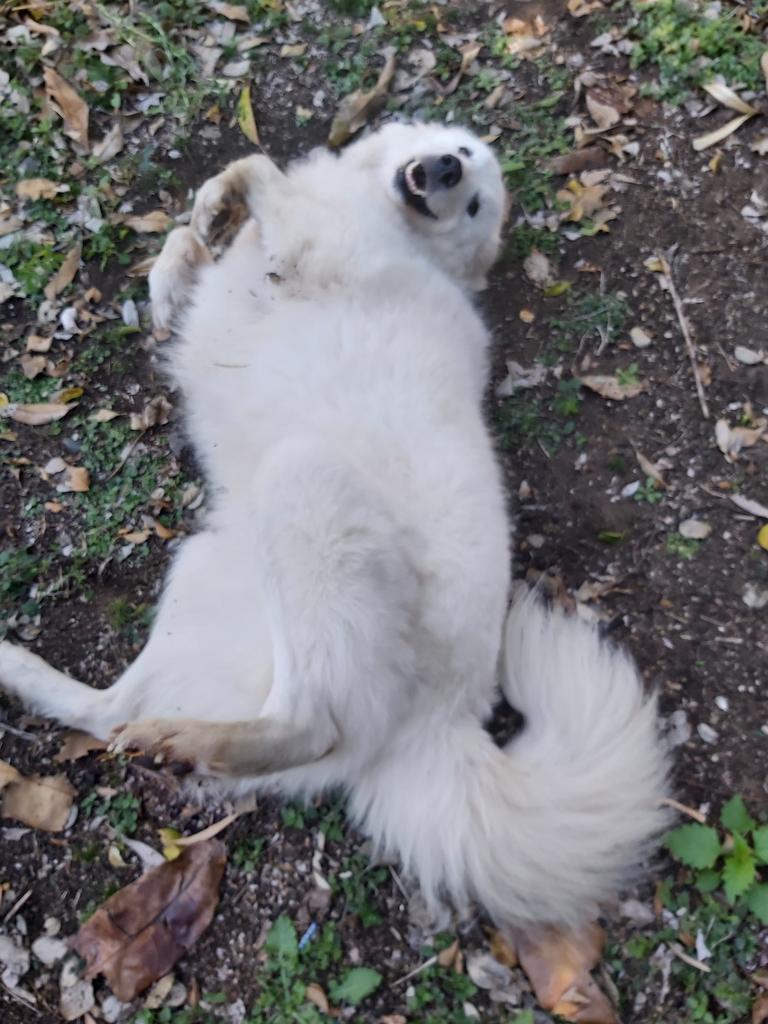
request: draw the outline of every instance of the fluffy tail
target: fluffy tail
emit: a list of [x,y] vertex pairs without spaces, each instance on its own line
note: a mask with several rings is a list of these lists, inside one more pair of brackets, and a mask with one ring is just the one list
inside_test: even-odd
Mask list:
[[356,809],[382,847],[400,855],[434,906],[446,894],[459,906],[474,898],[501,924],[548,923],[575,927],[595,915],[600,905],[612,899],[651,848],[667,817],[660,804],[667,782],[667,759],[658,738],[655,699],[645,697],[641,678],[628,656],[601,641],[594,629],[558,610],[549,611],[528,595],[515,600],[505,629],[506,696],[526,718],[524,731],[502,752],[474,719],[435,721],[404,735],[380,772],[370,777],[355,795]]

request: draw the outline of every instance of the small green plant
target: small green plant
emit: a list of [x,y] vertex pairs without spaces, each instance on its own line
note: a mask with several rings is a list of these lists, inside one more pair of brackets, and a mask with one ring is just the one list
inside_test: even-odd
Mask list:
[[663,493],[659,488],[656,481],[651,477],[647,477],[643,483],[634,494],[634,499],[639,502],[644,502],[653,505],[663,500]]
[[738,8],[724,6],[721,12],[702,0],[656,0],[649,2],[633,1],[638,18],[632,33],[636,43],[630,59],[634,68],[647,63],[658,68],[658,81],[650,91],[657,96],[678,104],[690,94],[691,89],[721,75],[731,87],[742,85],[755,90],[763,86],[759,60],[766,46],[758,33],[747,32],[738,15]]
[[[333,923],[326,924],[319,935],[309,941],[299,938],[292,922],[286,915],[282,915],[273,924],[267,937],[265,948],[268,957],[261,979],[261,992],[248,1017],[248,1024],[321,1024],[325,1019],[306,996],[309,982],[320,977],[338,964],[342,955],[342,949]],[[378,988],[382,980],[380,973],[365,967],[356,967],[326,981],[326,986],[333,1003],[357,1006]]]
[[690,560],[694,558],[699,551],[700,542],[694,539],[685,538],[680,533],[671,533],[667,536],[666,547],[667,552],[672,555],[686,560]]
[[246,873],[250,873],[255,870],[261,857],[265,844],[265,840],[260,837],[255,838],[249,838],[238,845],[235,849],[232,856],[232,861],[238,869]]
[[137,828],[141,805],[137,797],[127,791],[119,792],[112,796],[104,796],[94,790],[85,797],[80,803],[81,811],[93,817],[104,815],[116,831],[123,835],[130,836],[134,834]]
[[628,367],[617,369],[616,374],[616,379],[621,388],[628,388],[633,386],[640,382],[640,373],[638,364],[633,361]]
[[346,899],[346,912],[357,916],[365,928],[381,923],[382,917],[379,904],[379,889],[388,880],[388,871],[382,867],[372,867],[362,855],[356,853],[342,862],[341,868],[333,880],[333,888],[342,892]]
[[695,886],[703,893],[722,892],[729,904],[743,903],[764,925],[768,925],[768,882],[761,879],[768,876],[768,825],[760,826],[750,815],[741,796],[736,795],[722,808],[720,819],[721,829],[697,823],[686,824],[671,832],[666,839],[666,846],[678,861],[695,871]]

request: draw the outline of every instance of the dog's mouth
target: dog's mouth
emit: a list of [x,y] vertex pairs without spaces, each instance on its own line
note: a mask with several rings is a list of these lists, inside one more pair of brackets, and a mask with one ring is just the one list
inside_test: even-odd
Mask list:
[[427,190],[427,173],[421,162],[415,159],[398,169],[395,180],[396,186],[407,206],[424,216],[437,219],[436,215],[432,211],[426,202]]

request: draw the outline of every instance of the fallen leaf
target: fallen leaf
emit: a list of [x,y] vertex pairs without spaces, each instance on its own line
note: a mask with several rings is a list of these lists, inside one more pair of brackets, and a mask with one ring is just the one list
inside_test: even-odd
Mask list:
[[543,1008],[567,1020],[587,1024],[617,1024],[618,1020],[615,1009],[589,973],[598,963],[602,953],[604,934],[598,924],[592,924],[578,933],[564,933],[553,928],[540,930],[534,934],[516,933],[514,937],[520,964],[530,981],[537,999]]
[[247,84],[243,89],[238,100],[236,110],[236,119],[239,126],[244,135],[255,145],[260,145],[259,137],[251,102],[250,88]]
[[666,486],[663,476],[658,465],[651,461],[639,450],[635,450],[635,454],[638,464],[646,477],[650,478],[661,487]]
[[755,500],[740,494],[732,494],[728,496],[731,502],[744,511],[755,516],[768,519],[768,507]]
[[105,163],[113,158],[121,152],[124,146],[124,139],[121,124],[117,120],[100,141],[93,146],[92,155],[99,163]]
[[764,1024],[768,1019],[768,994],[764,993],[758,997],[752,1007],[751,1016],[751,1024]]
[[213,838],[235,821],[239,815],[234,813],[228,815],[199,832],[189,836],[175,836],[173,840],[173,844],[181,848],[192,846]]
[[76,402],[64,404],[55,402],[24,404],[11,403],[0,405],[0,416],[6,417],[23,424],[33,426],[45,425],[60,419],[67,415],[77,404]]
[[176,531],[167,527],[157,519],[153,519],[152,524],[156,535],[162,540],[169,540],[176,536]]
[[49,280],[44,289],[45,297],[50,301],[54,300],[74,279],[79,268],[81,253],[81,246],[77,244],[67,253],[63,262],[54,276]]
[[579,18],[584,17],[597,10],[604,9],[604,5],[601,0],[568,0],[567,5],[568,12],[575,18]]
[[89,420],[96,422],[108,422],[122,414],[109,409],[101,409],[89,416]]
[[720,418],[715,425],[715,436],[718,447],[729,463],[737,460],[742,449],[746,447],[752,447],[762,438],[768,427],[768,421],[762,420],[755,428],[738,427],[731,427],[726,419]]
[[610,190],[610,186],[606,184],[593,184],[585,186],[582,182],[573,178],[565,187],[557,192],[557,199],[569,207],[561,215],[561,220],[570,221],[577,223],[585,217],[589,217],[604,206],[604,198]]
[[629,383],[620,383],[616,376],[596,374],[575,378],[584,386],[606,399],[619,401],[637,396],[648,389],[645,381],[633,381]]
[[149,233],[160,233],[168,229],[172,225],[172,220],[165,211],[159,209],[147,213],[129,216],[123,219],[122,223],[136,232],[144,234]]
[[297,43],[295,44],[284,44],[281,48],[279,54],[281,58],[286,58],[290,59],[303,56],[307,49],[307,43]]
[[144,431],[154,426],[167,424],[173,407],[163,395],[157,395],[148,401],[141,413],[130,413],[130,429]]
[[25,777],[5,761],[0,761],[0,790],[2,794],[1,816],[15,819],[33,828],[53,832],[61,831],[67,823],[75,792],[65,775]]
[[88,147],[88,135],[89,107],[73,87],[52,68],[46,67],[43,71],[46,93],[54,109],[62,118],[64,122],[66,135],[87,151]]
[[328,1013],[330,1006],[327,996],[321,986],[314,982],[307,985],[305,991],[305,997],[324,1014]]
[[132,544],[140,544],[146,542],[150,535],[150,530],[143,530],[141,531],[131,531],[125,532],[119,531],[119,536],[124,540]]
[[528,278],[535,286],[543,289],[552,284],[556,278],[552,266],[548,257],[538,249],[534,248],[526,258],[523,264],[523,268]]
[[52,336],[45,337],[32,333],[26,338],[26,351],[33,353],[47,353],[50,349],[53,340]]
[[42,178],[31,178],[18,181],[15,187],[16,194],[19,199],[26,200],[53,199],[57,194],[70,191],[68,185]]
[[230,20],[239,21],[249,25],[250,21],[247,8],[241,5],[236,5],[229,3],[224,0],[209,0],[208,5],[213,11]]
[[384,104],[389,87],[395,72],[395,54],[390,54],[374,87],[368,91],[357,90],[342,99],[332,123],[328,139],[329,147],[339,147],[364,126]]
[[518,315],[520,320],[525,323],[529,324],[535,321],[536,317],[535,313],[529,309],[525,308],[520,310]]
[[189,950],[212,920],[226,860],[226,849],[220,841],[212,839],[184,850],[176,860],[159,865],[110,897],[80,929],[72,942],[72,948],[85,959],[87,980],[103,973],[117,998],[128,1003],[159,978],[167,974],[178,960]]
[[703,86],[704,90],[724,106],[744,115],[753,116],[757,114],[758,110],[746,102],[733,90],[724,83],[714,81]]
[[593,145],[554,157],[548,162],[547,167],[554,175],[564,175],[577,174],[586,170],[605,167],[609,165],[609,157],[605,150],[601,147]]
[[21,356],[19,361],[24,375],[27,379],[33,379],[45,370],[47,361],[45,356],[41,355],[33,355],[26,353]]
[[508,360],[506,364],[507,368],[507,375],[499,384],[496,389],[497,397],[509,397],[517,391],[538,387],[547,377],[547,369],[543,364],[537,363],[529,368],[525,368],[514,360]]
[[743,114],[738,117],[731,120],[719,128],[702,136],[697,137],[693,141],[693,148],[697,151],[702,151],[722,141],[733,133],[750,118],[755,115],[751,114]]
[[482,49],[482,44],[477,42],[468,42],[459,49],[462,58],[459,70],[449,82],[440,89],[442,96],[448,96],[455,92],[466,72],[475,60]]
[[768,524],[764,524],[759,530],[757,536],[757,543],[762,549],[768,551]]
[[144,1009],[149,1010],[154,1010],[162,1007],[171,991],[175,982],[175,977],[173,973],[168,973],[159,979],[153,984],[144,1000],[143,1005]]
[[68,489],[74,492],[88,492],[90,485],[90,479],[88,470],[84,467],[74,466],[67,466],[67,481]]
[[73,730],[66,733],[57,753],[53,756],[53,760],[58,763],[77,760],[85,756],[92,751],[107,749],[107,743],[97,739],[88,733],[78,730]]

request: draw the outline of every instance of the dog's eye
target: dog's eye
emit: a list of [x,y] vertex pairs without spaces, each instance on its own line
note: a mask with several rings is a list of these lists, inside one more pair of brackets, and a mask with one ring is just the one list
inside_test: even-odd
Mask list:
[[471,217],[475,217],[478,212],[480,205],[479,199],[476,195],[470,202],[467,208],[467,214]]
[[471,151],[467,148],[462,146],[458,148],[458,153],[466,157],[471,157]]

